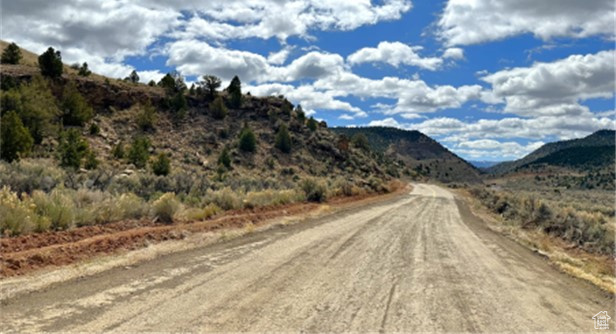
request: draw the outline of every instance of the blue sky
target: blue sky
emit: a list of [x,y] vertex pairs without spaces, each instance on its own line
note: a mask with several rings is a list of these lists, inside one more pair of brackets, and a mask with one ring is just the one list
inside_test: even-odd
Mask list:
[[[191,83],[204,74],[215,74],[227,82],[236,74],[242,79],[244,90],[256,95],[284,95],[316,117],[327,121],[330,126],[354,126],[383,125],[419,130],[433,137],[464,158],[471,160],[502,160],[519,158],[546,142],[583,136],[602,128],[614,128],[614,2],[610,0],[569,1],[549,0],[455,0],[433,1],[387,0],[378,1],[360,0],[350,2],[305,0],[279,1],[274,0],[180,1],[145,0],[133,1],[70,0],[57,5],[46,1],[3,2],[1,37],[39,53],[51,45],[61,50],[66,62],[88,62],[94,71],[113,77],[124,77],[135,68],[143,81],[157,80],[168,71],[177,70]],[[24,19],[37,23],[25,29],[21,23]]]

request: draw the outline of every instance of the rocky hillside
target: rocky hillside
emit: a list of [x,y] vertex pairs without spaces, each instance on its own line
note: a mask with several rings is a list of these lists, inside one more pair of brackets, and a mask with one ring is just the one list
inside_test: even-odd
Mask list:
[[506,162],[493,166],[487,169],[490,174],[499,175],[533,169],[536,170],[540,168],[554,166],[577,171],[595,171],[607,169],[613,170],[616,132],[612,130],[601,130],[583,138],[555,142],[546,144],[522,158],[518,160]]
[[[219,158],[223,150],[227,150],[231,161],[229,175],[279,179],[282,174],[291,177],[296,174],[323,177],[343,177],[352,182],[365,182],[372,177],[389,179],[398,173],[393,169],[387,174],[386,161],[377,159],[368,153],[350,146],[328,129],[326,124],[307,119],[301,110],[297,109],[283,97],[256,97],[248,95],[243,95],[241,105],[234,107],[229,105],[229,94],[225,91],[217,92],[225,104],[226,114],[221,117],[213,112],[214,98],[188,90],[184,91],[185,107],[184,113],[180,118],[170,105],[173,97],[158,85],[151,86],[93,75],[80,77],[72,69],[65,67],[64,74],[59,78],[47,81],[40,87],[47,86],[55,98],[59,109],[63,99],[64,89],[73,84],[80,94],[94,111],[94,115],[83,126],[75,127],[88,142],[101,164],[118,169],[136,169],[126,161],[113,157],[113,150],[119,145],[128,145],[137,137],[147,137],[150,143],[149,151],[152,155],[162,153],[169,156],[174,170],[192,173],[201,173],[212,178],[219,173]],[[33,81],[40,82],[39,68],[33,64],[31,54],[25,51],[27,61],[18,65],[3,65],[0,69],[3,82],[25,87],[34,85]],[[57,132],[49,134],[40,144],[34,146],[28,157],[33,158],[57,158],[58,139]],[[239,144],[240,133],[247,128],[253,132],[256,140],[255,152],[247,152],[240,149]],[[276,147],[276,137],[282,128],[288,129],[290,140],[288,153]],[[153,124],[143,127],[140,120],[148,104],[154,107]]]
[[383,153],[387,157],[394,160],[399,160],[419,175],[444,182],[480,182],[480,176],[477,169],[431,138],[418,131],[410,131],[387,127],[363,127],[359,128],[333,128],[332,130],[353,140],[357,135],[363,135],[372,150]]

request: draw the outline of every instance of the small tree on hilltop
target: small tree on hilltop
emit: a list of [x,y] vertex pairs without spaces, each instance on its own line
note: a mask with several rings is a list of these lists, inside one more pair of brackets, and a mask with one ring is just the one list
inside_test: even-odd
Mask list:
[[160,152],[162,153],[159,153],[156,159],[152,164],[152,170],[155,175],[160,176],[165,176],[169,174],[170,172],[171,166],[171,162],[167,154]]
[[92,72],[89,70],[87,62],[85,62],[80,66],[78,71],[78,75],[86,77],[90,75]]
[[228,111],[221,97],[219,96],[212,102],[211,106],[211,110],[212,116],[216,119],[221,120],[225,118],[228,112]]
[[310,117],[307,122],[307,127],[313,132],[317,130],[318,126],[318,124],[316,120],[312,117]]
[[199,83],[201,84],[199,85],[205,86],[204,87],[210,98],[215,98],[217,89],[221,86],[221,79],[213,75],[203,75],[203,81]]
[[42,75],[51,78],[57,78],[61,76],[63,71],[63,67],[61,55],[60,51],[56,51],[50,46],[47,51],[46,51],[38,57],[38,61],[41,72]]
[[128,78],[128,82],[129,81],[135,84],[139,82],[140,78],[136,71],[134,69],[130,74]]
[[284,153],[290,153],[291,151],[291,139],[288,130],[287,126],[283,124],[284,125],[281,125],[276,135],[275,140],[275,147],[277,148]]
[[15,65],[19,63],[22,58],[21,50],[20,49],[17,44],[13,42],[6,47],[1,56],[0,61],[3,64],[11,64]]
[[15,111],[10,111],[0,117],[0,158],[9,162],[20,159],[19,158],[23,155],[27,154],[33,146],[33,140],[30,134]]
[[253,132],[247,124],[245,124],[239,135],[239,149],[245,152],[255,152],[256,148],[256,138]]
[[298,121],[302,124],[304,124],[306,117],[305,112],[304,112],[302,107],[298,104],[296,108],[295,109],[295,114],[297,118]]
[[232,108],[238,108],[241,106],[242,100],[241,83],[238,77],[239,76],[234,76],[229,85],[227,89],[226,89],[229,95],[229,103]]

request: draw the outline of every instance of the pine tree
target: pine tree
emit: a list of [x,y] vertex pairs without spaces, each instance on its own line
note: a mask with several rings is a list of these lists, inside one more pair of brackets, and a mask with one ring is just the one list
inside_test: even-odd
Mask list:
[[275,140],[275,147],[279,149],[281,151],[285,153],[290,153],[291,151],[291,139],[288,130],[287,126],[283,124],[284,125],[281,125],[276,135]]
[[62,112],[62,120],[64,125],[81,126],[92,118],[94,114],[93,110],[77,89],[73,83],[66,85],[63,94],[63,100],[61,108]]
[[18,159],[29,152],[33,144],[33,140],[30,134],[24,126],[21,120],[15,111],[9,111],[3,115],[0,119],[0,158],[9,162],[11,162]]
[[242,101],[241,83],[238,77],[239,76],[234,76],[229,85],[227,89],[227,91],[229,95],[229,103],[232,108],[237,108],[241,107]]
[[134,69],[129,76],[128,78],[130,82],[134,83],[134,84],[138,83],[140,78],[136,71]]
[[128,158],[130,163],[134,164],[138,168],[145,168],[146,164],[149,159],[149,154],[150,142],[147,137],[139,137],[134,139],[132,144],[128,153]]
[[51,78],[57,78],[61,76],[63,71],[63,65],[60,51],[56,51],[50,46],[47,51],[42,54],[38,57],[38,61],[41,72],[42,75]]
[[239,137],[239,149],[245,152],[255,152],[256,148],[256,138],[253,132],[247,124],[245,124],[243,129],[241,131]]
[[57,104],[57,100],[52,94],[46,81],[39,75],[34,75],[30,83],[22,83],[16,88],[12,89],[7,92],[2,92],[0,104],[3,110],[13,110],[17,113],[24,125],[28,130],[36,145],[41,143],[44,137],[56,134],[55,120],[60,114]]
[[1,56],[0,61],[3,64],[11,64],[15,65],[19,63],[22,58],[21,50],[17,44],[13,42],[6,47]]
[[89,150],[89,144],[82,138],[80,133],[75,129],[62,132],[60,139],[60,143],[58,151],[59,152],[60,166],[67,168],[78,169],[81,165],[82,159],[85,157]]

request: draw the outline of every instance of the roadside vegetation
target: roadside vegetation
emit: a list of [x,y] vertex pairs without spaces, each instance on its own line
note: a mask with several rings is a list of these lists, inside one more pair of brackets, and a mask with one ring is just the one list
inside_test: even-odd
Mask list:
[[613,205],[613,194],[605,193],[602,199],[589,197],[588,193],[583,195],[578,193],[554,192],[552,196],[547,196],[538,192],[513,192],[505,190],[493,190],[482,188],[472,188],[468,191],[493,213],[497,214],[507,222],[526,230],[534,229],[551,236],[557,237],[574,246],[589,252],[606,255],[614,255],[616,223],[614,216],[614,206],[607,203],[611,200]]
[[3,72],[0,91],[2,126],[0,145],[0,236],[11,236],[129,220],[150,219],[164,224],[207,219],[226,211],[285,205],[304,201],[323,202],[331,198],[392,191],[391,181],[400,174],[397,167],[380,168],[389,162],[382,156],[359,144],[349,145],[348,140],[329,131],[325,123],[307,117],[301,106],[294,106],[282,96],[258,98],[243,93],[240,80],[237,76],[221,92],[221,79],[211,75],[204,75],[200,81],[188,88],[178,73],[169,73],[158,82],[140,83],[138,73],[133,71],[123,79],[103,78],[90,72],[86,63],[64,66],[60,51],[50,48],[38,56],[20,50],[18,46],[10,44],[2,54]]

